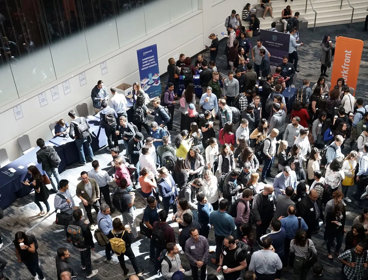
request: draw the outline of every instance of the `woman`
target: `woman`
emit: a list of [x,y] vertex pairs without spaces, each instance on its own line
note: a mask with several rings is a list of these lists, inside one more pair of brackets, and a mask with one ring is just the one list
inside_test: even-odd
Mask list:
[[137,130],[141,131],[142,126],[144,127],[148,135],[150,135],[151,131],[150,127],[147,122],[147,116],[149,111],[146,105],[145,104],[145,98],[142,96],[138,96],[132,110],[128,111],[133,113],[130,117],[129,115],[129,120],[132,120],[132,123],[137,126]]
[[326,107],[327,117],[332,119],[334,117],[336,109],[339,108],[341,103],[340,94],[338,90],[339,89],[333,89],[329,94],[329,96],[326,101]]
[[169,58],[168,61],[167,71],[168,75],[168,83],[170,83],[170,82],[174,84],[175,92],[177,92],[180,70],[178,66],[176,66],[176,62],[174,58]]
[[[246,33],[245,32],[241,32],[240,34],[239,43],[239,48],[240,48],[244,49],[244,53],[241,52],[244,59],[244,61],[248,61],[247,60],[249,54],[250,48],[251,50],[251,45],[249,41],[246,37]],[[246,64],[244,68],[243,66],[242,68],[242,72],[246,70]],[[239,63],[239,64],[243,64],[240,61],[242,59],[239,59]],[[244,62],[247,64],[248,62]]]
[[219,176],[218,177],[222,175],[227,174],[231,171],[235,169],[236,165],[233,153],[229,145],[226,144],[221,147],[221,151],[218,158],[218,167],[217,172]]
[[362,224],[353,224],[350,231],[347,232],[345,239],[345,251],[350,249],[355,248],[355,246],[361,242],[366,242],[367,239],[366,238],[365,230]]
[[283,23],[284,27],[284,31],[285,33],[287,31],[287,27],[288,21],[292,16],[293,15],[290,5],[287,5],[285,9],[282,10],[281,19],[282,24]]
[[260,122],[258,127],[251,133],[249,137],[251,141],[251,147],[253,147],[263,142],[267,137],[268,133],[268,129],[269,125],[267,120],[263,118],[262,118]]
[[324,110],[324,105],[323,98],[321,92],[321,88],[322,87],[318,86],[313,90],[313,92],[310,98],[310,102],[308,110],[309,110],[309,114],[312,120],[316,118],[318,116],[317,113],[317,108],[319,113],[322,110]]
[[249,181],[246,187],[252,190],[254,195],[255,195],[261,192],[263,188],[264,184],[259,183],[259,173],[252,173]]
[[134,99],[133,100],[134,105],[140,95],[142,98],[143,96],[144,102],[143,104],[147,106],[150,102],[150,99],[147,93],[145,93],[141,86],[139,82],[135,82],[133,85],[133,89],[131,93],[132,94],[126,97]]
[[214,123],[212,117],[212,113],[208,110],[204,112],[204,116],[203,118],[199,117],[200,128],[201,128],[203,138],[202,139],[202,143],[204,148],[206,148],[208,144],[208,140],[213,137],[216,137],[216,133],[214,129]]
[[178,210],[172,218],[172,221],[176,221],[179,225],[179,228],[182,228],[188,225],[183,221],[183,215],[187,213],[191,215],[193,218],[193,214],[189,206],[188,202],[185,198],[181,198],[178,202]]
[[203,173],[202,188],[201,186],[200,192],[204,192],[203,193],[207,199],[208,203],[210,203],[215,211],[216,210],[218,209],[219,192],[218,194],[218,181],[217,179],[209,169],[205,169]]
[[239,44],[238,40],[235,39],[233,43],[233,46],[229,48],[228,53],[227,60],[228,58],[228,64],[230,67],[230,71],[234,71],[237,67],[239,63],[238,54],[238,50]]
[[240,168],[243,166],[243,162],[239,162],[238,160],[243,152],[245,148],[249,147],[248,146],[247,142],[244,136],[242,134],[238,139],[237,137],[237,142],[238,146],[236,148],[234,152],[234,157],[237,164]]
[[334,159],[329,165],[327,165],[325,176],[325,185],[329,186],[331,193],[330,195],[340,187],[342,181],[345,177],[344,171],[340,169],[342,168],[342,162],[338,159]]
[[240,166],[241,164],[241,169],[246,163],[250,163],[250,173],[256,173],[259,167],[259,161],[257,157],[255,155],[252,148],[248,147],[246,147],[238,159],[238,162]]
[[163,168],[158,169],[159,176],[158,183],[158,187],[160,194],[162,197],[163,207],[167,214],[168,213],[170,208],[174,209],[173,210],[173,213],[176,213],[177,209],[176,202],[176,198],[178,194],[175,182],[166,167],[161,167]]
[[201,153],[203,153],[204,150],[202,142],[203,137],[202,134],[201,130],[199,128],[197,123],[196,122],[192,122],[190,125],[190,130],[189,135],[188,137],[192,139],[192,145],[198,148]]
[[69,131],[69,127],[68,123],[66,123],[64,119],[60,119],[55,125],[54,130],[55,136],[59,136],[66,137],[68,135]]
[[45,205],[47,210],[46,215],[49,213],[50,209],[49,203],[48,202],[49,192],[43,181],[43,178],[41,174],[36,166],[31,165],[27,168],[30,178],[25,180],[23,183],[25,185],[34,188],[35,192],[34,201],[39,208],[41,212],[37,216],[41,216],[45,215],[45,213],[42,206],[40,202],[42,201]]
[[32,275],[36,279],[44,279],[43,273],[39,265],[38,253],[37,251],[38,245],[37,241],[33,235],[26,235],[26,232],[19,231],[15,234],[15,238],[13,242],[16,250],[16,255],[19,262],[23,262]]
[[344,78],[338,78],[335,87],[334,85],[334,89],[338,89],[340,94],[340,98],[342,98],[344,93],[343,89],[345,85],[345,81]]
[[187,154],[188,153],[192,143],[192,139],[188,138],[189,133],[188,132],[187,130],[182,130],[178,136],[175,139],[176,154],[177,158],[186,158]]
[[326,207],[326,224],[324,237],[327,242],[328,259],[331,260],[333,259],[331,249],[334,244],[335,239],[336,240],[335,251],[335,255],[338,256],[342,245],[344,233],[344,229],[346,217],[346,212],[344,204],[342,202],[343,197],[343,193],[339,190],[338,190],[333,193],[333,198],[327,202]]
[[364,228],[364,230],[367,236],[368,230],[368,208],[364,208],[362,213],[356,217],[353,221],[353,225],[357,224],[361,224]]
[[250,12],[251,4],[249,3],[247,3],[244,7],[242,11],[242,20],[244,21],[248,21],[249,23],[250,19],[251,11]]
[[312,88],[312,93],[317,86],[321,87],[320,88],[321,94],[321,96],[324,96],[328,94],[329,93],[329,89],[328,85],[325,80],[325,77],[321,76],[322,77],[319,77],[318,81],[314,84]]
[[320,171],[320,162],[321,158],[320,157],[320,153],[318,148],[314,147],[311,151],[311,153],[310,153],[307,165],[307,174],[308,184],[310,185],[313,183],[314,179],[314,172],[319,171]]
[[114,238],[116,238],[123,239],[125,242],[126,252],[119,255],[117,253],[117,257],[119,261],[121,267],[124,273],[125,277],[129,272],[125,264],[125,257],[126,255],[129,259],[137,275],[141,275],[142,274],[139,269],[136,261],[135,256],[131,247],[134,238],[131,232],[130,226],[126,225],[124,226],[119,218],[115,218],[113,221],[112,225],[113,229],[111,230],[107,236],[109,238],[110,242],[111,243]]
[[328,76],[326,73],[327,69],[331,67],[332,55],[332,51],[333,47],[331,39],[332,38],[328,35],[324,35],[323,39],[320,45],[321,45],[321,54],[320,58],[321,64],[321,76],[328,77]]
[[307,196],[307,186],[305,182],[301,182],[297,185],[296,189],[296,193],[292,196],[292,200],[296,203],[300,202],[303,198]]
[[257,36],[259,34],[260,26],[260,21],[256,16],[255,14],[251,14],[250,19],[249,30],[253,32],[252,36]]
[[271,18],[273,18],[272,11],[272,9],[271,0],[261,0],[261,5],[264,9],[263,18],[264,20],[267,13],[268,11],[270,14]]
[[279,146],[277,153],[278,164],[278,168],[279,172],[283,171],[285,167],[289,165],[289,159],[290,159],[287,153],[288,146],[288,142],[285,140],[281,140]]
[[245,50],[244,48],[239,46],[238,53],[238,61],[236,66],[237,68],[240,63],[241,65],[240,61],[242,60],[246,60],[247,59],[246,55]]
[[172,174],[173,176],[173,178],[177,185],[180,190],[182,188],[187,184],[189,176],[188,172],[185,167],[185,160],[182,158],[178,158],[175,164],[174,169]]
[[190,181],[200,176],[205,166],[203,157],[202,156],[199,152],[198,148],[195,147],[191,147],[189,151],[185,160],[185,168],[188,170],[189,178],[188,180]]
[[344,200],[347,202],[351,202],[351,200],[348,196],[349,189],[354,185],[355,170],[357,165],[358,153],[355,151],[351,151],[345,159],[344,159],[342,167],[342,171],[344,172],[345,176],[345,177],[342,182],[342,189],[344,196]]
[[[295,144],[291,147],[290,154],[290,166],[295,172],[298,179],[299,180],[305,180],[306,178],[305,170],[303,168],[303,162],[304,158],[303,157],[301,154],[301,150],[298,145],[295,145]],[[294,169],[293,167],[294,165]]]
[[142,168],[140,171],[140,175],[138,180],[141,188],[141,192],[144,198],[148,198],[149,196],[153,196],[157,197],[157,185],[155,179],[153,178],[153,174],[149,174],[151,173],[145,168]]
[[293,108],[291,112],[291,116],[290,117],[291,119],[297,116],[298,117],[300,118],[300,122],[299,122],[304,128],[308,128],[309,126],[310,117],[308,111],[303,107],[301,102],[297,101],[296,101],[293,106]]
[[217,165],[216,167],[218,161],[219,149],[216,138],[210,138],[208,141],[208,145],[206,149],[205,150],[205,154],[206,164],[207,168],[214,172],[215,169],[216,171]]
[[222,146],[223,145],[227,144],[232,146],[233,148],[235,144],[235,135],[233,132],[233,124],[228,122],[225,125],[221,130],[220,128],[219,137],[219,142]]
[[291,240],[290,245],[290,253],[294,253],[295,256],[293,268],[294,268],[294,273],[297,278],[294,279],[306,280],[308,272],[311,267],[307,261],[311,254],[317,255],[317,251],[314,244],[312,240],[307,237],[307,233],[303,230],[299,230],[296,234],[294,239]]
[[194,87],[193,83],[189,83],[185,90],[183,92],[182,96],[179,101],[180,107],[179,105],[179,110],[181,113],[181,120],[180,129],[183,130],[189,130],[190,128],[190,123],[188,115],[189,104],[196,104],[195,94]]
[[312,128],[312,133],[314,144],[315,147],[319,148],[319,149],[324,147],[325,145],[324,141],[323,140],[323,134],[324,130],[323,130],[325,122],[327,118],[327,113],[323,111],[320,111],[318,117],[313,121]]

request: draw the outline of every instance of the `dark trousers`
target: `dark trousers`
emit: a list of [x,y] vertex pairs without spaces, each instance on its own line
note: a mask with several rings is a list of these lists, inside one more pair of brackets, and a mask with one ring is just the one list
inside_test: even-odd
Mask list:
[[135,256],[130,246],[128,247],[126,247],[126,251],[125,253],[118,256],[118,258],[120,265],[124,272],[124,273],[128,271],[127,270],[125,263],[124,256],[126,255],[129,259],[134,269],[136,274],[137,274],[140,272],[137,265],[136,261]]
[[141,132],[142,132],[142,126],[144,127],[148,135],[150,135],[151,131],[150,133],[150,128],[148,124],[145,122],[141,123],[134,124],[136,125],[138,130]]
[[32,276],[36,277],[34,276],[38,275],[39,279],[44,279],[44,276],[42,271],[39,265],[38,255],[34,259],[24,262],[23,262],[26,266],[32,275]]
[[105,252],[106,258],[107,260],[111,260],[112,258],[112,251],[110,243],[108,243],[105,247]]
[[174,202],[170,204],[170,198],[163,198],[163,202],[162,200],[164,211],[165,209],[166,213],[169,213],[170,208],[172,208],[173,210],[174,215],[177,211],[177,206],[175,202],[174,200]]
[[264,274],[260,274],[256,272],[256,279],[259,280],[274,280],[276,278],[276,274],[269,274],[271,275]]
[[217,200],[216,202],[211,204],[213,208],[214,211],[218,210],[218,206],[219,204]]
[[241,272],[239,271],[235,271],[237,272],[227,273],[229,274],[224,274],[224,280],[238,280],[240,276]]
[[199,234],[207,238],[208,238],[209,232],[209,227],[210,226],[201,224],[201,228],[200,229]]
[[[100,187],[100,191],[103,196],[106,203],[107,204],[110,206],[110,209],[113,209],[110,195],[109,186],[107,185],[108,186]],[[101,201],[102,196],[101,196],[99,201],[101,205],[102,201]]]
[[219,236],[215,235],[216,249],[216,263],[220,262],[219,261],[219,258],[222,251],[223,241],[225,237],[223,236]]
[[327,66],[322,64],[321,67],[321,75],[325,75],[327,70]]
[[264,180],[265,178],[270,176],[271,169],[273,162],[274,158],[273,156],[270,160],[267,156],[264,160],[264,164],[261,177],[261,180]]
[[90,205],[90,204],[86,206],[84,204],[85,211],[86,209],[87,216],[89,220],[90,224],[94,224],[95,222],[92,216],[92,214],[91,209],[93,205],[93,207],[95,210],[97,214],[99,211],[99,209],[97,205],[97,202],[92,205]]
[[107,126],[103,129],[105,129],[105,133],[107,138],[108,144],[108,146],[111,150],[111,148],[119,146],[118,145],[118,139],[116,134],[114,133],[116,132],[115,128],[110,126]]
[[153,259],[155,269],[154,271],[156,272],[160,270],[160,264],[161,266],[160,259],[160,255],[163,250],[163,249],[156,246],[155,245],[153,241],[151,239],[150,246],[150,254],[152,261]]
[[87,250],[81,251],[80,252],[81,262],[81,266],[87,268],[85,269],[86,275],[90,275],[92,273],[91,256],[91,249],[89,247],[85,249]]
[[344,232],[342,231],[338,231],[336,235],[331,234],[327,236],[327,248],[328,254],[331,254],[331,248],[332,248],[334,244],[334,240],[336,240],[335,249],[335,253],[339,253],[339,251],[341,248],[343,240],[344,234]]
[[[190,266],[192,271],[192,279],[195,280],[205,280],[206,278],[206,264],[202,264],[204,265],[200,268],[198,268],[198,267],[191,264]],[[200,277],[198,277],[198,273],[200,269]]]
[[354,197],[358,200],[360,200],[360,196],[364,193],[365,189],[368,184],[368,176],[364,175],[362,175],[359,177],[359,181],[357,183],[357,189],[354,195]]
[[227,95],[226,100],[226,102],[228,106],[234,106],[235,101],[235,97],[228,97]]
[[173,126],[174,113],[175,107],[173,106],[167,106],[169,112],[170,118],[170,120],[167,126],[168,128],[168,130],[172,130]]
[[[39,207],[40,211],[43,211],[43,208],[39,200],[35,198],[34,202],[35,202],[38,207]],[[50,207],[48,202],[46,199],[45,201],[41,201],[46,205],[47,212],[48,212],[50,211]]]
[[262,217],[261,218],[262,223],[260,225],[256,225],[256,233],[257,239],[258,241],[260,237],[265,234],[269,226],[272,218],[271,216],[271,219],[266,219]]
[[295,52],[289,53],[289,62],[293,64],[294,66],[295,71],[297,71],[298,59],[298,55],[297,51],[293,51]]
[[367,15],[365,20],[364,29],[366,31],[367,31],[368,23],[368,15]]
[[259,76],[260,78],[260,65],[254,64],[254,70],[256,73],[258,78]]

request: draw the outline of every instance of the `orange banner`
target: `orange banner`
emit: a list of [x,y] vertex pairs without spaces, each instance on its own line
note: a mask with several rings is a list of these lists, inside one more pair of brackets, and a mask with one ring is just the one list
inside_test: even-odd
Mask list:
[[359,71],[362,53],[364,44],[362,40],[339,36],[336,40],[335,53],[334,57],[332,73],[331,78],[331,87],[335,86],[338,78],[344,78],[345,82],[349,87],[354,88],[354,94],[355,96],[357,82]]

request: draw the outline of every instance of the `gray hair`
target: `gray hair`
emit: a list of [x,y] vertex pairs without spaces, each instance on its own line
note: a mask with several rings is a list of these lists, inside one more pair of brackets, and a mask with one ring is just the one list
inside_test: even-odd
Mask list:
[[104,212],[108,209],[110,209],[110,206],[108,204],[104,203],[102,203],[100,207],[102,213],[103,212]]

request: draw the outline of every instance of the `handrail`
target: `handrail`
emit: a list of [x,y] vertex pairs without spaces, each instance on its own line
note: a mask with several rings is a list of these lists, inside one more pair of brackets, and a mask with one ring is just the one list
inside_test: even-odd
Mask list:
[[350,21],[351,25],[353,23],[353,19],[355,8],[351,5],[350,0],[347,0],[348,4],[348,6],[352,9],[351,22]]
[[[314,8],[312,2],[312,0],[309,0],[310,6],[315,15],[314,20],[314,24],[313,31],[314,31],[316,27],[317,13],[317,12]],[[308,0],[306,0],[306,2],[305,13],[307,10],[307,4]]]

